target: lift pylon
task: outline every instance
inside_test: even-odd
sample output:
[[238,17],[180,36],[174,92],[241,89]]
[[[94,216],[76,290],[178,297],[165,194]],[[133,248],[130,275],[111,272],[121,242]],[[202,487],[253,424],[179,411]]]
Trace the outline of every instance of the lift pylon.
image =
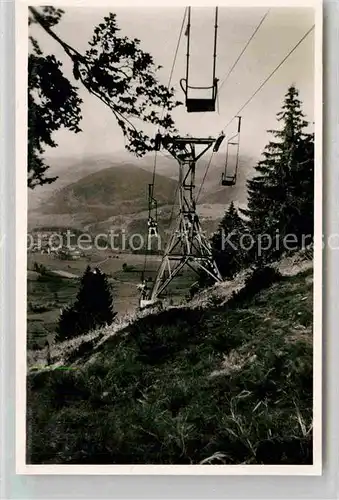
[[[199,218],[196,209],[196,203],[194,194],[195,188],[195,179],[196,163],[215,143],[217,139],[211,138],[172,137],[164,136],[161,143],[177,161],[179,166],[179,176],[178,197],[179,211],[174,230],[171,235],[165,251],[151,292],[148,300],[144,301],[145,305],[149,305],[157,301],[159,297],[165,290],[170,283],[186,265],[196,272],[203,271],[217,282],[223,280],[213,258],[211,246],[209,241],[202,230]],[[196,150],[200,147],[200,151]]]

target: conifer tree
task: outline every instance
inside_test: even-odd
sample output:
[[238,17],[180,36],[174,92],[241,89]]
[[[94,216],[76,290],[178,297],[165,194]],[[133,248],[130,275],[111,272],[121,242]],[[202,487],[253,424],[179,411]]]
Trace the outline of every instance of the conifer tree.
[[211,241],[213,256],[220,272],[224,278],[230,278],[240,270],[244,264],[245,253],[242,248],[241,240],[246,231],[246,227],[233,202],[232,201],[219,225],[217,232],[213,236]]
[[81,279],[79,291],[74,304],[64,310],[60,316],[56,341],[61,341],[83,334],[98,327],[111,324],[117,314],[113,312],[113,301],[110,287],[107,276],[98,269],[91,270],[89,265]]
[[260,235],[268,235],[272,239],[272,244],[268,250],[258,255],[258,246],[254,244],[251,258],[261,261],[267,261],[281,254],[287,248],[284,239],[288,235],[294,235],[293,240],[289,240],[288,249],[292,249],[293,241],[296,248],[301,246],[306,235],[313,236],[313,223],[314,183],[313,179],[314,165],[314,135],[306,132],[308,124],[301,109],[302,104],[298,97],[298,90],[292,85],[288,90],[281,110],[277,115],[278,122],[283,126],[278,130],[269,130],[274,139],[269,142],[263,153],[263,158],[255,168],[257,176],[247,182],[248,192],[248,208],[240,211],[248,218],[249,231],[257,242]]

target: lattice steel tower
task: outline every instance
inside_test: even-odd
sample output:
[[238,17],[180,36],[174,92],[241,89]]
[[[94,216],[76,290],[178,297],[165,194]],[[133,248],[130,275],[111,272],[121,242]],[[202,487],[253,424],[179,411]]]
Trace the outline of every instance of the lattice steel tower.
[[[202,138],[158,136],[156,140],[158,150],[163,145],[179,164],[178,197],[179,210],[174,229],[170,237],[159,268],[149,299],[144,301],[145,305],[155,302],[170,283],[185,265],[197,272],[201,270],[216,281],[223,281],[213,257],[211,246],[202,229],[196,209],[195,190],[195,173],[197,161],[214,145],[214,152],[218,149],[223,138]],[[200,146],[200,151],[196,150]]]

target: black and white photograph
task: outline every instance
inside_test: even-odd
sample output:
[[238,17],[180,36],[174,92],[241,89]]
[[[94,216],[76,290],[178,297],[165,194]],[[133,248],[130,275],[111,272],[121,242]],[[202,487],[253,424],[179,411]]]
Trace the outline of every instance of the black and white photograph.
[[17,59],[18,86],[17,117],[19,155],[17,161],[17,231],[20,238],[17,307],[17,409],[17,460],[21,469],[36,474],[81,473],[136,473],[146,466],[151,473],[218,474],[321,474],[321,261],[322,117],[321,2],[257,3],[153,6],[62,2],[47,6],[18,1],[17,37],[21,42]]

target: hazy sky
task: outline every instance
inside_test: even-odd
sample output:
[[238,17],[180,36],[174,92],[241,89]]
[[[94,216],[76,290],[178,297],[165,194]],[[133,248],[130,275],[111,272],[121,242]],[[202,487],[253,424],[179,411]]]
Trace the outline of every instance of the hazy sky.
[[[219,113],[187,114],[184,105],[174,112],[174,117],[181,133],[202,136],[217,135],[232,117],[314,23],[313,10],[305,8],[272,8],[257,34],[229,79],[220,92],[219,101]],[[183,7],[167,8],[141,7],[117,8],[74,8],[65,8],[66,13],[59,24],[54,29],[66,42],[82,52],[86,49],[94,28],[110,10],[117,14],[117,22],[122,34],[140,39],[142,48],[152,54],[156,63],[164,66],[158,75],[163,84],[167,84],[184,12]],[[300,97],[304,104],[303,108],[308,120],[314,121],[314,32],[312,32],[247,107],[243,110],[242,150],[248,154],[259,155],[267,141],[266,130],[276,126],[276,114],[280,109],[284,95],[289,85],[294,83],[300,91]],[[88,155],[114,153],[124,149],[124,139],[111,111],[95,97],[81,87],[80,94],[83,100],[83,118],[81,125],[83,132],[77,135],[65,130],[58,132],[55,137],[59,147],[50,152],[54,156]],[[241,51],[267,9],[263,8],[234,8],[220,7],[219,14],[217,77],[223,79]],[[200,85],[209,84],[211,77],[214,9],[194,7],[192,11],[192,53],[191,64],[192,84]],[[71,63],[61,47],[47,35],[36,24],[29,30],[38,40],[45,53],[54,53],[64,64],[64,71],[71,81],[78,85],[73,79]],[[171,85],[177,89],[177,98],[183,101],[183,95],[178,82],[185,74],[186,37],[183,36]],[[232,126],[226,132],[232,134]]]

